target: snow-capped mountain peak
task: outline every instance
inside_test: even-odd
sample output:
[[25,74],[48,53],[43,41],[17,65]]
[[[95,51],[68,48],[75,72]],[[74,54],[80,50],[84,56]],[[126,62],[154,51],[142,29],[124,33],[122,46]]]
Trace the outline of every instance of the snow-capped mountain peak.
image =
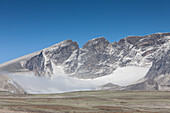
[[[145,72],[139,77],[134,80],[140,79],[145,76],[145,78],[155,78],[155,74],[158,76],[161,74],[161,76],[166,75],[166,81],[169,80],[169,61],[165,60],[169,58],[170,42],[170,33],[157,33],[153,34],[144,36],[129,36],[120,40],[117,42],[111,43],[103,37],[93,39],[84,44],[80,49],[77,43],[69,39],[61,42],[52,46],[39,51],[19,58],[0,65],[0,71],[6,71],[12,73],[33,73],[37,76],[44,76],[51,77],[55,76],[59,74],[56,67],[60,67],[64,74],[69,77],[79,79],[92,79],[96,80],[102,77],[109,77],[110,75],[115,76],[114,73],[121,68],[125,68],[130,66],[145,68],[144,70],[149,72]],[[166,62],[162,64],[168,66],[160,66],[160,68],[164,68],[161,73],[158,68],[153,65],[161,65],[161,64],[157,62]],[[132,86],[126,89],[135,89],[136,86]],[[122,76],[127,76],[131,73],[127,73],[127,75]],[[112,78],[109,82],[114,81]],[[121,85],[120,82],[116,84]],[[167,71],[163,71],[164,69]],[[168,85],[165,86],[168,87]],[[135,71],[138,72],[140,71]],[[110,77],[113,78],[115,77]],[[145,80],[147,79],[142,79]],[[161,80],[156,80],[159,81]],[[168,84],[170,83],[165,83]]]

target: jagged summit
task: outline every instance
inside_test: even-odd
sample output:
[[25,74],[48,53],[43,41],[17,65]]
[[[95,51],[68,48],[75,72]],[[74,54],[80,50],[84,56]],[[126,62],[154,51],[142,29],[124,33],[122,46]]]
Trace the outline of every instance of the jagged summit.
[[97,37],[99,38],[95,38],[90,40],[83,45],[85,45],[91,43],[92,44],[96,44],[102,42],[108,42],[108,40],[107,40],[103,37]]
[[108,40],[107,40],[103,37],[99,37],[101,38],[96,38],[88,41],[88,42],[83,45],[82,49],[86,49],[90,51],[101,52],[103,52],[109,44]]
[[63,45],[67,45],[71,43],[72,43],[74,42],[70,39],[66,39],[68,40],[65,40],[61,42],[54,45],[53,46]]
[[62,47],[67,46],[73,44],[78,46],[77,42],[75,40],[74,42],[70,39],[66,39],[68,40],[65,40],[59,43],[53,45],[49,47],[44,49],[44,50],[57,47]]

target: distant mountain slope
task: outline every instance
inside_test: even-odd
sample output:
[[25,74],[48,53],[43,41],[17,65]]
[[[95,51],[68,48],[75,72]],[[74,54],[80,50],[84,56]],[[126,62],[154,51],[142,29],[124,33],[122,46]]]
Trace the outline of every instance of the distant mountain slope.
[[[51,77],[57,75],[56,71],[56,67],[61,67],[61,68],[67,76],[82,79],[96,79],[101,77],[113,75],[116,70],[120,68],[132,66],[138,67],[151,68],[146,75],[140,76],[141,77],[146,76],[142,79],[137,84],[133,83],[133,85],[126,88],[127,89],[136,89],[134,90],[143,89],[158,89],[158,90],[162,89],[169,89],[169,80],[170,82],[169,73],[169,60],[165,60],[170,56],[168,51],[170,50],[170,33],[158,33],[144,36],[129,36],[117,42],[111,43],[107,41],[104,37],[93,39],[84,44],[82,48],[79,48],[78,43],[71,40],[66,40],[52,46],[31,54],[24,56],[2,64],[0,64],[0,71],[3,71],[13,73],[33,73],[37,76],[46,76]],[[131,75],[131,73],[123,74],[124,77]],[[136,72],[140,72],[137,69]],[[152,86],[149,87],[150,83]],[[159,86],[159,88],[154,87]]]
[[0,74],[0,91],[5,91],[10,92],[16,94],[24,94],[25,93],[24,89],[20,86],[14,81],[10,78],[2,74]]

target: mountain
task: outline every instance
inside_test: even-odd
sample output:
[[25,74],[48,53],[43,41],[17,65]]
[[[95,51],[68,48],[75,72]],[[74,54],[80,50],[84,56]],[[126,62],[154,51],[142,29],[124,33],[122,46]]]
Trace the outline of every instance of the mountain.
[[[80,49],[77,43],[69,39],[34,53],[24,56],[2,64],[0,64],[0,71],[3,72],[10,73],[9,76],[20,82],[21,86],[24,84],[17,80],[25,76],[20,76],[20,78],[16,79],[19,75],[16,77],[10,74],[26,74],[31,76],[34,75],[39,78],[45,77],[50,79],[54,78],[59,75],[66,77],[64,79],[75,81],[83,80],[83,82],[90,81],[94,88],[111,82],[116,85],[127,86],[123,89],[128,90],[170,90],[170,74],[169,63],[170,37],[170,33],[158,33],[154,34],[143,36],[129,36],[117,42],[111,43],[107,41],[104,37],[93,39],[84,44]],[[36,78],[37,82],[40,80]],[[55,82],[59,82],[56,79]],[[50,80],[48,84],[51,84]],[[93,82],[96,82],[95,86]],[[64,82],[60,84],[65,84]],[[76,85],[77,84],[71,83],[72,84]]]

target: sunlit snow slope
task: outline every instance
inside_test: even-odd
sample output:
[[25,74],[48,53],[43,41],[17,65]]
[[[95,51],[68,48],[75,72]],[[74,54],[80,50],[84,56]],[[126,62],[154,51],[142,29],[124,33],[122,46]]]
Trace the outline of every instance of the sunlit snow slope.
[[60,67],[57,67],[56,70],[55,74],[53,75],[51,79],[50,78],[41,76],[43,77],[36,76],[32,74],[10,74],[8,75],[12,78],[19,84],[24,88],[27,93],[35,94],[50,93],[58,93],[74,91],[87,90],[93,90],[104,84],[111,82],[111,83],[123,86],[125,85],[129,85],[129,84],[134,82],[143,77],[147,72],[149,68],[150,67],[144,67],[126,66],[128,67],[119,68],[112,74],[94,79],[81,79],[70,77],[64,73]]

